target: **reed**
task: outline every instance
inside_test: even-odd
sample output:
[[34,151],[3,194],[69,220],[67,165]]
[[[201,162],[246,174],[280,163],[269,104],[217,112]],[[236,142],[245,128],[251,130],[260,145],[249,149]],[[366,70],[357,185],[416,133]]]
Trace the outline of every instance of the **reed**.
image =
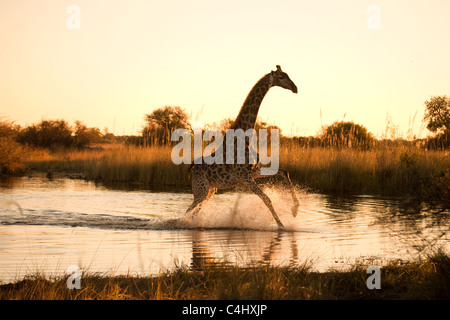
[[[408,147],[378,147],[365,150],[352,148],[314,148],[302,147],[294,143],[280,146],[280,166],[288,171],[293,182],[303,187],[322,192],[356,193],[400,194],[419,195],[425,193],[432,197],[442,197],[450,186],[450,154],[446,151],[433,151]],[[171,160],[171,148],[167,146],[142,147],[118,145],[106,145],[102,149],[65,151],[50,153],[43,150],[37,150],[29,155],[26,162],[28,169],[52,172],[65,172],[91,180],[100,180],[107,183],[120,182],[127,182],[151,185],[186,187],[190,185],[188,174],[189,165],[175,165]]]
[[407,263],[398,261],[391,262],[381,268],[381,290],[367,289],[367,265],[356,264],[348,270],[340,271],[336,270],[320,273],[312,271],[308,266],[286,267],[278,267],[262,265],[247,268],[217,264],[206,266],[200,271],[194,271],[185,266],[177,266],[174,271],[163,272],[156,276],[106,276],[82,274],[81,289],[69,290],[66,285],[67,277],[47,278],[41,275],[36,275],[12,284],[0,285],[0,300],[24,299],[69,300],[105,299],[110,300],[152,300],[175,299],[179,300],[210,299],[292,300],[297,299],[312,300],[331,299],[450,299],[450,257],[441,250],[423,261]]
[[52,172],[65,172],[72,176],[79,177],[90,180],[100,180],[106,183],[138,183],[148,185],[157,185],[181,187],[187,186],[189,182],[187,178],[188,174],[188,165],[175,165],[171,160],[171,148],[168,146],[153,146],[148,148],[144,147],[117,145],[107,145],[100,149],[63,151],[50,153],[44,150],[38,150],[26,160],[26,164],[30,170],[34,170]]
[[159,146],[150,148],[128,147],[118,148],[106,153],[102,156],[97,158],[88,158],[84,167],[84,174],[87,179],[100,180],[107,182],[134,182],[152,185],[183,186],[187,184],[187,166],[173,164],[170,157],[171,151],[171,147],[164,147]]
[[419,149],[398,147],[376,148],[366,150],[347,148],[342,149],[330,148],[306,148],[293,145],[280,148],[280,166],[289,172],[292,180],[305,187],[320,191],[346,193],[344,192],[361,193],[402,194],[414,194],[423,189],[440,184],[450,183],[450,157],[448,152],[438,151],[428,151]]

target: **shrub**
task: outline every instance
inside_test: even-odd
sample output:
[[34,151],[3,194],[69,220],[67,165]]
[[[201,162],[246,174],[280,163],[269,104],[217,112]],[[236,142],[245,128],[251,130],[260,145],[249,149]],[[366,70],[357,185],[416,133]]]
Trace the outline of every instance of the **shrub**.
[[19,128],[15,126],[13,122],[5,121],[0,121],[0,174],[8,174],[21,172],[25,169],[22,161],[24,154],[24,148],[14,140],[18,132]]
[[19,132],[17,139],[20,143],[32,146],[46,148],[69,148],[72,144],[72,131],[66,120],[42,120],[39,124],[35,124],[24,129]]

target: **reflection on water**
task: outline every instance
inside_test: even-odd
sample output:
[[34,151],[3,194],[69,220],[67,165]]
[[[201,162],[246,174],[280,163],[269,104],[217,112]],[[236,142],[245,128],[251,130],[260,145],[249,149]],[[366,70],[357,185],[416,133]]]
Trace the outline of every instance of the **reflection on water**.
[[0,179],[0,282],[8,282],[30,273],[62,274],[70,265],[78,265],[85,271],[112,274],[156,274],[175,265],[186,265],[198,270],[209,264],[220,262],[245,266],[257,264],[290,265],[312,264],[313,269],[323,271],[332,268],[347,267],[357,261],[365,261],[380,264],[392,259],[414,259],[439,246],[448,248],[448,212],[437,215],[425,211],[408,215],[407,199],[391,199],[368,196],[341,197],[297,191],[301,206],[297,218],[291,216],[291,199],[288,192],[276,187],[265,189],[288,231],[279,233],[270,213],[260,199],[252,194],[226,193],[216,195],[193,220],[186,219],[184,212],[193,200],[190,193],[158,192],[132,188],[113,189],[91,182],[66,179],[49,179],[42,177]]

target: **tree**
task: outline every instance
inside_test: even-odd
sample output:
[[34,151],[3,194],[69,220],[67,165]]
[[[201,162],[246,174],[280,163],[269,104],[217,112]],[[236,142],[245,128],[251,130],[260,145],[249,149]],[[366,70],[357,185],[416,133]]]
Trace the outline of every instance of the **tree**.
[[38,147],[49,148],[69,148],[72,144],[72,129],[65,120],[42,120],[39,124],[30,126],[20,131],[17,138],[18,142]]
[[450,133],[450,97],[445,96],[433,96],[429,101],[425,101],[426,108],[424,118],[424,122],[428,122],[427,129],[435,133]]
[[73,146],[77,148],[84,148],[92,144],[93,143],[99,142],[102,136],[100,131],[101,130],[95,127],[89,128],[80,121],[75,121],[75,129],[73,139]]
[[149,125],[158,125],[167,130],[171,132],[176,129],[183,128],[190,129],[189,118],[185,111],[181,107],[177,106],[174,107],[170,106],[166,106],[155,110],[151,113],[146,115],[146,120]]
[[147,144],[170,144],[171,140],[170,139],[171,133],[176,129],[187,129],[192,130],[189,121],[189,117],[185,111],[185,110],[178,106],[167,106],[154,110],[152,113],[144,115],[147,123],[142,132],[143,137]]
[[325,128],[321,138],[323,142],[326,146],[345,147],[356,147],[369,148],[373,143],[374,139],[372,134],[363,126],[359,124],[355,124],[354,122],[346,122],[343,121],[339,122],[335,122],[331,125]]

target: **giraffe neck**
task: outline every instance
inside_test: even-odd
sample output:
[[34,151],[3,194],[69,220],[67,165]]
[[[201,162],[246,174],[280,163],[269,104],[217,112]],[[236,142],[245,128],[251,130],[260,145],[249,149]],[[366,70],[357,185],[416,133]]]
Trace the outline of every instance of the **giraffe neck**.
[[262,101],[272,85],[272,77],[271,73],[269,73],[261,78],[254,86],[249,93],[242,106],[238,115],[231,128],[232,129],[242,129],[245,131],[248,129],[254,129],[257,117],[258,112]]

